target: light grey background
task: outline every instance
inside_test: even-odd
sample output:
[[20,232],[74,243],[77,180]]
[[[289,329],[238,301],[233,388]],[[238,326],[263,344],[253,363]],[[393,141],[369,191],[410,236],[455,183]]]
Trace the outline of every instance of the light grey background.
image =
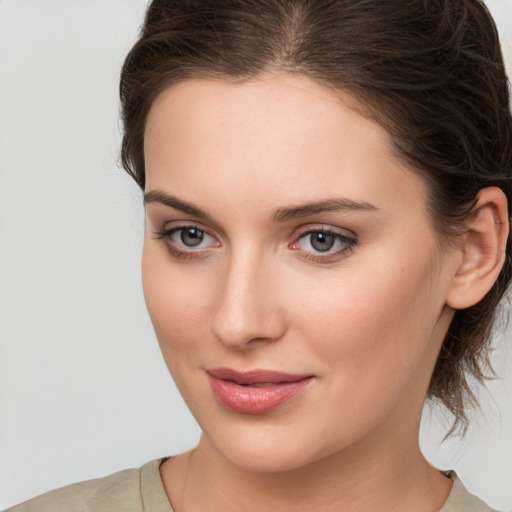
[[[0,0],[0,471],[0,510],[58,486],[140,465],[151,459],[185,450],[195,443],[200,432],[181,400],[163,364],[142,298],[139,268],[143,223],[140,192],[116,165],[119,143],[117,86],[120,64],[134,39],[145,8],[146,0]],[[488,384],[489,393],[482,393],[483,408],[464,442],[453,440],[441,445],[443,426],[437,414],[427,414],[421,438],[425,453],[441,468],[455,467],[468,487],[498,509],[512,510],[512,336],[509,329],[498,341],[494,361],[500,378]],[[503,35],[508,64],[512,65],[512,0],[488,0]]]

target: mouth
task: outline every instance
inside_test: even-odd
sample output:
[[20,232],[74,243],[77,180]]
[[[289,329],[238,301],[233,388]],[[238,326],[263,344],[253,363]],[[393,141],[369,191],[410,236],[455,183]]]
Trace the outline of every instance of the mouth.
[[262,414],[272,411],[290,400],[305,390],[314,379],[314,375],[302,374],[292,374],[269,370],[254,370],[246,372],[241,372],[227,368],[214,368],[207,371],[210,384],[214,395],[222,405],[232,411],[247,414]]

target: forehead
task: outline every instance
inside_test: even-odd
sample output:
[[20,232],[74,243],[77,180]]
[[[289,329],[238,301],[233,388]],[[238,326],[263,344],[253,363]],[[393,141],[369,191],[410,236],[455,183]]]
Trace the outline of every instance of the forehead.
[[198,194],[207,187],[211,196],[236,191],[237,197],[260,197],[261,204],[285,200],[278,192],[285,190],[287,194],[285,203],[324,199],[328,196],[341,194],[356,199],[370,199],[361,196],[392,196],[397,189],[412,183],[422,198],[424,183],[394,155],[389,134],[380,125],[357,112],[360,106],[347,94],[325,88],[305,77],[282,74],[265,76],[255,80],[237,83],[220,80],[190,80],[171,87],[165,91],[155,100],[148,117],[145,136],[145,158],[148,190],[172,188]]
[[[343,123],[347,125],[356,123],[365,128],[368,136],[380,140],[385,145],[390,145],[389,134],[376,123],[360,114],[364,110],[359,102],[347,92],[323,87],[305,76],[279,73],[262,75],[256,79],[241,82],[224,80],[206,79],[193,79],[181,82],[165,90],[156,98],[149,113],[146,125],[145,138],[153,139],[161,128],[171,128],[179,123],[181,133],[184,128],[192,128],[198,132],[202,124],[209,138],[213,138],[216,134],[221,135],[220,131],[213,133],[208,130],[207,121],[215,122],[219,128],[228,126],[244,129],[238,134],[243,135],[260,129],[262,122],[267,130],[272,130],[272,136],[279,135],[279,141],[290,139],[299,131],[304,135],[310,135],[305,131],[317,131],[321,124],[324,133],[331,128],[333,138],[347,137],[349,131],[340,130],[339,117],[344,110]],[[236,138],[231,137],[232,142],[236,142]]]

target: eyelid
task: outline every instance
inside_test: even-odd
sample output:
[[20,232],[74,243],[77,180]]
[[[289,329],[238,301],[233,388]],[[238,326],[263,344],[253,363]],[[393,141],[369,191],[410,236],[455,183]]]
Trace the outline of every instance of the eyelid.
[[[358,244],[358,238],[356,234],[349,230],[323,224],[317,225],[309,225],[301,227],[295,235],[293,240],[288,247],[301,253],[302,257],[306,259],[322,263],[329,263],[340,259],[346,256],[356,248]],[[338,240],[342,239],[347,244],[342,248],[332,252],[328,251],[323,252],[319,251],[309,251],[298,247],[300,240],[313,233],[324,233],[332,235],[338,238]]]
[[[213,234],[210,230],[200,223],[193,221],[173,221],[165,224],[162,230],[154,230],[155,238],[163,241],[164,242],[169,253],[173,256],[179,258],[189,258],[200,257],[213,248],[220,247],[221,244],[217,236]],[[196,229],[202,232],[207,236],[216,242],[215,243],[206,247],[188,247],[185,245],[178,245],[170,239],[177,232],[181,230],[191,229],[190,228]]]
[[[174,208],[157,203],[150,202],[145,205],[147,221],[154,226],[164,226],[157,231],[165,231],[169,225],[176,223],[185,226],[191,225],[211,234],[217,239],[226,238],[226,234],[221,225],[213,218],[203,219]],[[203,224],[205,222],[208,224]]]
[[[345,228],[341,228],[330,225],[320,224],[308,224],[297,229],[293,237],[293,241],[288,244],[288,248],[297,251],[303,258],[326,263],[339,259],[354,249],[358,243],[357,235],[353,232]],[[211,249],[219,247],[222,245],[217,234],[215,234],[208,228],[199,222],[180,220],[165,223],[161,230],[154,230],[155,238],[162,240],[164,242],[168,252],[174,257],[179,258],[198,258],[205,257],[208,252],[209,254]],[[309,250],[300,247],[300,240],[313,233],[325,233],[334,236],[339,244],[343,245],[342,249],[321,251]],[[198,229],[214,241],[205,247],[196,247],[178,243],[172,239],[176,232],[192,228]]]
[[347,229],[325,224],[307,224],[309,225],[302,226],[297,229],[293,235],[294,239],[298,239],[310,233],[323,232],[341,236],[352,239],[357,239],[357,235],[353,232]]

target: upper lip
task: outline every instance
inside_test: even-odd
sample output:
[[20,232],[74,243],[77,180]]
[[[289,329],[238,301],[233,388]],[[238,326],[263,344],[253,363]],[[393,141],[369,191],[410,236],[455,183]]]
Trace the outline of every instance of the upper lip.
[[299,381],[314,376],[310,374],[294,374],[271,370],[257,369],[243,372],[228,368],[213,368],[206,370],[208,374],[215,378],[232,381],[241,385],[246,385],[268,383],[283,383]]

